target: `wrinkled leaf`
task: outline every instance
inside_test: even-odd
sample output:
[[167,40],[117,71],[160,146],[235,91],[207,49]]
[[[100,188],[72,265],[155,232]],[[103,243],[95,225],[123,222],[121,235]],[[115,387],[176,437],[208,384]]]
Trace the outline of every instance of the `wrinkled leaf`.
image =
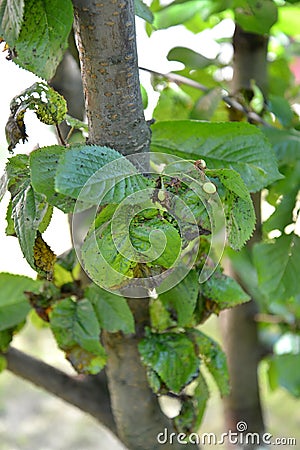
[[215,271],[213,275],[206,282],[201,284],[201,292],[203,296],[209,299],[216,304],[216,313],[224,309],[233,307],[240,304],[244,303],[250,300],[249,295],[245,293],[239,284],[232,278],[221,273],[221,271]]
[[24,0],[2,0],[0,3],[0,36],[12,47],[18,37],[20,32],[23,19],[24,11]]
[[207,402],[209,398],[209,392],[208,387],[204,378],[200,373],[197,379],[197,385],[194,392],[192,396],[187,397],[183,403],[182,408],[179,415],[174,419],[174,423],[177,431],[182,432],[188,434],[197,431],[201,423],[205,410]]
[[97,373],[102,369],[106,361],[105,351],[100,343],[100,327],[92,305],[89,300],[85,299],[75,302],[70,297],[55,304],[50,316],[50,325],[59,347],[67,353],[67,357],[79,373]]
[[198,375],[199,367],[199,361],[195,354],[192,342],[183,334],[171,333],[157,334],[149,332],[147,336],[139,343],[139,350],[143,363],[155,371],[171,391],[178,393]]
[[171,289],[159,295],[159,299],[168,311],[175,312],[177,319],[178,326],[182,327],[187,325],[191,322],[196,304],[197,300],[199,287],[198,276],[197,272],[193,269],[181,282]]
[[229,394],[229,377],[225,353],[224,353],[219,344],[209,337],[198,330],[194,329],[187,332],[197,347],[197,351],[201,359],[205,364],[213,377],[217,385],[222,396]]
[[5,129],[6,133],[6,138],[9,145],[8,147],[9,151],[12,151],[21,139],[24,143],[27,138],[26,129],[24,121],[24,115],[27,110],[33,110],[41,122],[50,125],[57,124],[63,121],[67,111],[67,108],[65,99],[44,82],[37,82],[12,99],[10,106],[10,110],[11,112]]
[[206,175],[210,177],[217,177],[223,185],[225,189],[224,193],[220,191],[218,192],[223,204],[226,220],[226,226],[229,245],[235,249],[240,249],[251,236],[254,230],[256,219],[253,204],[248,190],[239,174],[231,169],[218,169],[216,170],[207,170]]

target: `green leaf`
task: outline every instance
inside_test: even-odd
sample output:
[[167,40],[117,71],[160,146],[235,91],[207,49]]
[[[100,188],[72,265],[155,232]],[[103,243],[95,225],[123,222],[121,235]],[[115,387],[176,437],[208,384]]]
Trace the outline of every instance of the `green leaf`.
[[8,189],[13,197],[24,188],[24,186],[28,184],[29,177],[28,164],[28,159],[29,161],[28,155],[17,155],[9,159],[6,165],[6,171],[8,183],[7,182]]
[[[299,7],[297,4],[296,6],[284,5],[284,7],[278,8],[278,20],[274,27],[275,31],[279,30],[289,36],[295,36],[299,35]],[[290,1],[289,3],[298,3]]]
[[192,342],[183,334],[170,333],[158,334],[149,332],[147,336],[139,344],[139,349],[143,363],[155,371],[171,391],[178,393],[198,375],[199,367],[199,361],[195,354]]
[[75,302],[70,297],[55,304],[50,316],[50,325],[57,342],[60,348],[67,352],[67,357],[79,373],[97,373],[104,365],[106,361],[106,357],[104,349],[100,343],[100,327],[92,305],[89,300],[85,299]]
[[251,236],[254,230],[256,219],[253,204],[248,190],[239,174],[231,169],[218,169],[214,170],[207,170],[206,175],[210,177],[217,177],[221,182],[225,188],[225,192],[223,193],[219,190],[219,195],[222,201],[226,218],[226,226],[228,237],[228,241],[230,246],[235,249],[240,249]]
[[25,276],[9,274],[7,273],[0,273],[0,331],[2,331],[13,327],[24,321],[31,307],[24,293],[26,291],[38,292],[41,285],[41,282],[29,278]]
[[280,166],[286,164],[294,163],[296,160],[300,160],[300,133],[295,130],[285,130],[265,128],[264,127],[263,131],[272,144]]
[[195,431],[199,429],[205,410],[207,402],[209,398],[209,392],[208,387],[204,378],[201,373],[200,373],[197,379],[197,385],[193,394],[193,395],[186,398],[182,405],[182,408],[179,415],[173,419],[177,431],[182,432],[188,434]]
[[298,185],[300,180],[300,161],[299,161],[297,174],[296,185],[290,185],[291,189],[286,194],[282,194],[274,212],[271,215],[266,222],[263,223],[263,232],[268,233],[273,230],[278,230],[283,231],[286,226],[294,222],[293,211],[295,207],[298,193],[299,189]]
[[164,88],[160,94],[159,99],[155,108],[153,112],[153,116],[156,121],[165,120],[171,120],[175,117],[179,119],[188,119],[192,109],[193,104],[192,100],[189,95],[184,92],[183,90],[176,86],[172,87],[166,86],[168,87]]
[[178,326],[183,327],[187,325],[191,322],[193,315],[194,310],[196,306],[199,288],[198,275],[196,271],[192,270],[182,281],[170,290],[159,295],[159,299],[168,311],[172,311],[175,310]]
[[24,9],[24,0],[2,0],[0,4],[0,36],[8,43],[10,47],[13,47],[15,42],[18,37],[20,32],[23,19]]
[[197,347],[197,350],[201,359],[205,364],[213,377],[219,389],[221,395],[224,396],[229,393],[229,375],[227,366],[226,357],[224,353],[219,344],[209,337],[196,329],[191,329],[193,330],[189,330],[188,334],[191,338]]
[[135,329],[133,316],[127,303],[125,298],[115,295],[92,284],[85,291],[85,295],[92,304],[101,328],[105,329],[110,332],[122,331],[125,333],[134,333]]
[[198,0],[191,0],[182,3],[176,4],[174,2],[168,6],[154,13],[154,20],[152,24],[155,29],[163,29],[168,28],[172,26],[179,25],[192,18],[196,13],[201,12],[202,6],[201,4],[202,2]]
[[[166,220],[154,218],[141,223],[139,222],[135,223],[132,221],[130,225],[129,232],[130,240],[134,248],[139,252],[146,252],[151,250],[152,255],[159,254],[161,255],[157,258],[152,260],[152,264],[156,264],[166,268],[172,267],[179,255],[181,248],[181,239],[180,234],[177,229]],[[120,252],[125,255],[129,254],[129,250],[128,247],[129,241],[126,241]],[[121,235],[125,233],[126,223],[123,230],[120,223],[119,235],[115,234],[114,238],[123,236]],[[161,233],[163,233],[166,241],[164,248],[162,252],[162,244]]]
[[222,92],[220,88],[215,88],[206,93],[199,98],[195,104],[191,112],[190,117],[191,119],[202,120],[211,120],[222,99]]
[[149,7],[141,0],[134,0],[135,14],[143,19],[148,22],[151,23],[153,22],[154,18],[153,14]]
[[182,47],[174,47],[168,52],[167,59],[170,61],[178,61],[182,63],[187,67],[191,69],[202,69],[212,64],[216,64],[216,60],[214,60],[207,58],[203,55],[192,50],[188,48]]
[[213,275],[206,282],[201,285],[201,291],[202,295],[216,303],[219,311],[224,309],[233,307],[240,304],[244,303],[250,300],[249,295],[245,293],[239,284],[232,278],[221,273],[221,271],[215,271]]
[[277,8],[276,4],[271,0],[236,0],[235,2],[237,5],[235,9],[235,19],[238,24],[246,31],[254,33],[263,34],[268,33],[271,27],[276,23],[278,15]]
[[49,204],[58,208],[67,213],[73,211],[75,204],[75,199],[55,191],[55,175],[60,157],[65,154],[67,148],[57,145],[48,147],[44,147],[31,152],[30,157],[30,168],[32,185],[35,190],[36,191],[45,195]]
[[40,121],[48,125],[58,124],[64,120],[67,110],[66,100],[46,83],[42,82],[37,82],[13,98],[10,104],[10,115],[5,128],[7,141],[9,145],[8,150],[12,151],[21,139],[24,143],[27,138],[26,129],[24,121],[25,111],[30,110],[34,111]]
[[23,24],[18,38],[14,45],[17,55],[14,61],[22,67],[33,72],[40,77],[48,80],[52,78],[59,63],[67,47],[67,40],[72,27],[73,19],[73,13],[72,2],[69,0],[59,1],[61,0],[26,0]]
[[272,242],[256,244],[253,250],[254,260],[258,273],[259,286],[263,293],[273,301],[279,300],[284,301],[299,294],[299,289],[298,285],[300,261],[300,238],[293,233],[289,235],[283,235]]
[[132,262],[119,253],[113,239],[109,223],[96,229],[94,235],[92,230],[85,239],[81,249],[82,262],[84,269],[92,280],[101,286],[106,286],[113,288],[118,285],[123,281],[125,276],[132,276],[131,269],[138,263]]
[[151,151],[174,154],[185,159],[190,158],[197,160],[201,158],[205,160],[209,168],[216,169],[229,166],[240,174],[249,190],[254,192],[271,183],[282,176],[278,171],[276,161],[270,144],[257,127],[244,123],[210,123],[185,120],[181,121],[172,121],[160,122],[153,125]]
[[38,231],[48,210],[48,206],[43,195],[35,192],[29,183],[23,191],[21,191],[12,199],[12,215],[14,222],[15,231],[19,241],[20,246],[24,256],[32,268],[36,271],[36,264],[34,258],[34,246]]
[[9,236],[16,236],[14,225],[14,222],[12,216],[12,200],[10,200],[10,201],[7,208],[6,217],[7,226],[5,230],[6,235]]
[[294,115],[293,111],[288,101],[284,98],[280,96],[272,95],[270,95],[268,101],[268,109],[275,114],[275,115],[281,123],[283,127],[290,127],[292,124],[292,122]]
[[276,355],[272,356],[269,360],[269,368],[268,372],[269,380],[270,384],[273,389],[279,385],[285,388],[289,393],[298,398],[300,397],[300,373],[298,369],[300,362],[300,354],[283,354],[281,355]]
[[0,373],[4,371],[7,367],[7,361],[5,357],[6,356],[0,355]]
[[[145,188],[147,186],[145,178],[137,172],[136,168],[129,161],[116,151],[108,147],[92,146],[83,145],[74,147],[67,151],[60,159],[56,176],[55,187],[58,192],[76,198],[80,195],[80,200],[86,203],[87,208],[92,205],[96,205],[105,200],[106,203],[118,203],[123,199],[132,193]],[[105,169],[101,170],[105,165],[111,163]]]

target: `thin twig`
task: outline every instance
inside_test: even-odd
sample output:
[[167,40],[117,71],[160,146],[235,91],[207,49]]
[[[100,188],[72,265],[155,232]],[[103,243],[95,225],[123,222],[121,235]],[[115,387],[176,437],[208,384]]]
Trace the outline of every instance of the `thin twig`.
[[[172,73],[165,73],[165,74],[143,67],[139,67],[139,69],[145,71],[154,75],[162,77],[167,79],[177,84],[178,85],[183,84],[199,90],[205,93],[209,92],[210,90],[208,87],[196,81],[180,75]],[[228,95],[223,95],[222,100],[229,106],[241,112],[249,119],[256,122],[261,124],[269,128],[273,128],[272,125],[267,122],[260,116],[256,113],[247,109],[247,108],[232,97]]]
[[67,145],[63,137],[62,136],[60,129],[58,124],[55,125],[59,140],[60,140],[61,146],[62,144],[65,148]]

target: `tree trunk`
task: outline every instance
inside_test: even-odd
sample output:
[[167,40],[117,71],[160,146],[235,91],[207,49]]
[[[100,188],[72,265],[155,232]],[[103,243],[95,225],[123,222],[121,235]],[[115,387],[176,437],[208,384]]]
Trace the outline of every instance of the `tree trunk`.
[[[92,0],[74,0],[75,16],[75,29],[79,52],[89,129],[89,143],[112,147],[126,155],[149,150],[150,132],[144,117],[139,82],[135,33],[134,0],[113,0],[100,3]],[[112,408],[120,439],[131,450],[154,450],[161,447],[156,436],[167,428],[169,433],[174,432],[169,421],[161,412],[157,398],[150,389],[146,377],[146,371],[140,360],[137,345],[144,332],[144,327],[149,324],[148,299],[128,300],[136,321],[136,335],[126,335],[122,333],[104,333],[104,342],[108,355],[107,372]],[[180,450],[181,444],[165,444],[164,449]],[[184,447],[188,449],[193,446],[188,444]]]
[[[228,361],[231,386],[231,393],[224,401],[226,429],[235,431],[237,423],[242,421],[246,423],[248,432],[263,433],[264,425],[257,374],[258,365],[261,353],[256,322],[252,319],[258,310],[253,300],[248,303],[223,312],[221,318],[224,346]],[[242,92],[251,95],[250,80],[254,80],[265,94],[267,86],[267,37],[245,32],[237,26],[233,39],[234,53],[234,65],[233,88],[234,93]],[[257,218],[257,226],[254,234],[247,247],[251,247],[253,243],[261,239],[260,192],[252,196]],[[256,449],[257,445],[244,445],[243,449]],[[228,271],[231,276],[235,276],[230,267]],[[236,120],[233,110],[231,116],[232,120]]]
[[89,142],[108,146],[114,148],[124,154],[129,154],[148,150],[150,139],[150,131],[144,119],[139,81],[135,33],[134,1],[116,0],[100,2],[89,0],[74,0],[75,14],[75,28],[80,59],[87,114],[89,125]]

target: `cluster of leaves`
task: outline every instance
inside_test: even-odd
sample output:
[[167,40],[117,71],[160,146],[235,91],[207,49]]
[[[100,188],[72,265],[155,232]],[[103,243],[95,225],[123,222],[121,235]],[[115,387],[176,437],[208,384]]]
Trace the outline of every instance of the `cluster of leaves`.
[[[39,276],[37,280],[9,274],[0,274],[0,350],[6,351],[13,337],[22,327],[31,308],[50,326],[59,346],[79,373],[97,373],[105,365],[106,355],[100,339],[101,331],[134,333],[134,320],[125,298],[106,291],[93,284],[84,289],[78,278],[78,268],[74,252],[57,258],[43,239],[43,234],[50,223],[53,207],[69,213],[101,205],[84,242],[81,257],[85,269],[94,281],[101,283],[106,272],[99,263],[98,252],[100,248],[106,262],[125,277],[141,277],[163,272],[174,263],[174,248],[179,250],[181,235],[165,200],[170,193],[181,196],[197,218],[199,228],[208,232],[201,235],[200,251],[194,267],[180,283],[150,301],[151,324],[139,346],[142,360],[147,368],[150,386],[158,395],[171,394],[182,400],[181,414],[174,419],[177,430],[187,432],[196,429],[201,420],[208,397],[208,389],[201,368],[204,364],[213,376],[222,396],[228,392],[228,377],[224,355],[218,344],[197,329],[211,314],[247,301],[249,297],[235,281],[218,270],[203,284],[199,285],[199,272],[210,243],[210,225],[203,207],[187,188],[164,180],[164,203],[157,196],[154,209],[136,215],[129,228],[130,241],[137,252],[145,252],[151,247],[150,232],[159,229],[165,234],[167,245],[163,254],[151,264],[140,264],[127,258],[114,246],[110,225],[118,204],[130,195],[149,187],[155,189],[157,180],[139,174],[130,162],[113,149],[86,145],[65,147],[57,145],[34,150],[29,156],[19,155],[9,158],[6,171],[6,184],[11,197],[7,212],[7,234],[18,238],[24,257]],[[228,245],[235,250],[240,249],[250,237],[256,223],[250,194],[269,186],[267,199],[276,211],[264,225],[266,242],[256,245],[253,255],[233,254],[232,259],[240,269],[248,263],[250,283],[241,277],[249,292],[259,299],[267,312],[284,314],[285,324],[299,314],[296,272],[299,265],[299,238],[295,233],[287,234],[286,227],[296,222],[299,209],[297,202],[299,179],[299,136],[295,126],[295,116],[283,94],[288,90],[291,100],[298,95],[292,83],[287,62],[279,51],[270,67],[271,101],[260,109],[269,123],[276,116],[276,130],[260,130],[246,123],[225,123],[227,112],[222,99],[225,80],[217,76],[224,65],[219,57],[213,60],[191,50],[179,47],[170,50],[168,58],[185,64],[179,74],[207,85],[209,89],[205,94],[190,86],[176,87],[171,83],[154,80],[154,87],[160,90],[160,98],[153,114],[157,122],[153,125],[151,151],[171,154],[194,161],[204,158],[208,167],[204,173],[215,186],[224,206],[227,225]],[[73,18],[71,2],[21,0],[17,2],[5,0],[0,3],[0,34],[7,43],[16,63],[47,80],[51,78],[65,49]],[[165,6],[154,0],[149,8],[140,0],[135,1],[136,14],[148,21],[148,33],[182,23],[194,33],[213,26],[229,15],[246,31],[264,33],[286,21],[292,6],[279,9],[273,1],[241,0],[176,0]],[[13,100],[7,130],[10,149],[27,136],[23,120],[26,109],[32,109],[44,123],[57,124],[66,117],[65,102],[45,84],[36,84]],[[273,384],[286,380],[283,364],[300,355],[286,355],[281,362],[279,355],[270,362]],[[269,233],[275,229],[280,231],[281,236],[268,242]],[[259,100],[261,92],[253,86],[254,100]],[[98,171],[108,163],[112,163],[110,171]],[[246,107],[255,110],[258,102],[253,102]],[[293,392],[300,392],[294,378]],[[264,133],[274,145],[275,155]],[[212,123],[197,121],[201,119],[216,121]],[[110,280],[114,286],[119,280]],[[272,296],[273,302],[265,301]]]
[[[10,298],[5,292],[5,302],[22,302],[22,307],[10,312],[10,320],[1,317],[3,340],[2,351],[6,349],[15,332],[21,328],[31,306],[42,319],[49,323],[59,347],[65,352],[67,358],[79,373],[97,373],[105,364],[106,356],[100,340],[101,331],[133,333],[134,321],[125,298],[105,291],[94,284],[83,290],[76,275],[74,255],[57,259],[42,237],[51,220],[53,206],[67,213],[84,210],[94,206],[101,207],[83,243],[81,256],[84,268],[96,283],[101,283],[106,273],[99,262],[99,249],[106,263],[125,277],[141,277],[166,270],[174,264],[174,248],[180,250],[181,232],[174,222],[174,212],[165,200],[169,192],[182,197],[197,219],[200,228],[207,231],[201,237],[201,245],[194,269],[177,286],[153,299],[150,306],[151,327],[140,344],[141,357],[148,370],[150,384],[157,394],[172,393],[183,401],[182,413],[174,420],[178,430],[192,431],[200,422],[208,396],[208,390],[199,365],[203,361],[216,381],[223,396],[228,390],[225,357],[217,344],[195,328],[212,314],[249,300],[248,296],[234,280],[224,275],[220,269],[205,283],[199,285],[199,273],[210,244],[210,224],[202,205],[185,186],[178,186],[166,177],[163,187],[165,194],[164,199],[153,198],[153,208],[135,215],[129,227],[130,242],[139,253],[149,249],[151,231],[159,229],[167,236],[165,252],[157,259],[144,265],[126,258],[126,245],[120,250],[115,247],[110,226],[116,207],[130,195],[156,185],[158,178],[141,175],[129,161],[113,149],[98,146],[82,145],[66,147],[56,145],[35,150],[29,155],[17,155],[10,158],[6,168],[7,185],[11,198],[7,214],[7,234],[17,236],[25,258],[44,281],[33,281],[21,276],[22,281],[31,282],[34,288],[26,288],[26,297],[15,297],[19,294],[12,289]],[[248,187],[254,192],[280,176],[270,145],[261,132],[251,125],[219,123],[214,125],[214,134],[210,123],[187,121],[159,123],[153,126],[152,150],[187,157],[193,161],[204,157],[211,167],[204,172],[216,188],[224,205],[227,221],[228,244],[235,249],[241,248],[254,230],[255,219]],[[9,274],[11,288],[19,278]],[[243,152],[246,147],[251,155],[251,164]],[[100,170],[109,163],[110,170]],[[230,162],[232,169],[222,168]],[[199,178],[204,176],[199,168]]]
[[[275,355],[269,358],[270,387],[282,386],[295,396],[299,396],[300,384],[296,369],[299,359],[300,296],[297,280],[300,261],[299,214],[300,158],[299,119],[291,105],[299,103],[299,89],[291,68],[299,62],[299,2],[295,0],[282,2],[272,1],[241,0],[173,1],[166,3],[159,0],[153,0],[150,5],[152,17],[144,17],[148,22],[146,26],[148,34],[180,24],[195,34],[214,27],[225,19],[230,18],[245,31],[270,36],[269,48],[271,56],[268,66],[268,100],[252,80],[251,92],[237,98],[245,112],[257,112],[269,126],[263,126],[262,131],[271,143],[282,178],[269,178],[269,168],[261,171],[262,154],[258,145],[244,144],[240,156],[244,155],[246,163],[257,169],[251,178],[251,172],[242,168],[243,161],[237,161],[234,151],[218,164],[222,144],[210,147],[206,141],[214,143],[218,132],[217,121],[229,119],[225,92],[230,92],[224,68],[231,67],[232,61],[224,61],[221,47],[229,42],[227,36],[217,40],[220,50],[219,54],[211,59],[186,47],[175,47],[168,52],[168,60],[181,62],[185,68],[174,73],[198,83],[197,87],[181,78],[178,86],[175,78],[155,75],[152,80],[153,88],[160,93],[154,113],[156,131],[162,130],[161,142],[157,142],[157,134],[153,136],[152,149],[171,153],[175,151],[182,157],[188,154],[190,158],[204,157],[210,168],[230,167],[238,171],[251,193],[267,186],[264,202],[272,206],[273,212],[263,224],[263,240],[251,250],[244,249],[238,253],[228,251],[237,274],[251,296],[256,299],[265,322],[260,325],[263,339],[272,344]],[[189,119],[208,120],[206,132],[202,130],[200,140],[196,131],[194,139],[184,132]],[[181,140],[178,147],[169,145],[167,141],[180,126]],[[283,354],[275,354],[284,335],[291,342]],[[234,208],[236,201],[227,197],[225,203],[231,212]],[[238,232],[238,227],[234,227],[234,221],[226,214],[227,221],[232,223],[234,235]],[[248,220],[241,216],[236,224],[243,222],[243,229]],[[238,119],[243,121],[248,117],[240,114]],[[227,124],[229,134],[233,124]],[[227,132],[222,128],[222,140]],[[266,175],[269,181],[260,179]],[[171,122],[176,118],[182,122]],[[254,163],[256,150],[258,158]],[[214,169],[209,172],[213,178]],[[291,345],[296,341],[299,345]]]

